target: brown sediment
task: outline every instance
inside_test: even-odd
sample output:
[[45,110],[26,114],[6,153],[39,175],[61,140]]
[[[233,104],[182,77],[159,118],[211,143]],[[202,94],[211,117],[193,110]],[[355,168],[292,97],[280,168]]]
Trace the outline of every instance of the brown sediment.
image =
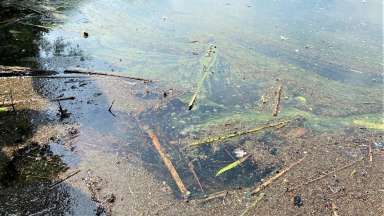
[[304,157],[297,161],[291,164],[287,167],[284,169],[280,171],[276,174],[260,185],[250,193],[255,194],[263,190],[276,180],[282,176],[294,167],[301,163],[305,158],[307,156],[304,156]]
[[320,176],[320,177],[313,179],[308,181],[303,184],[302,184],[295,188],[293,189],[297,189],[301,187],[312,183],[320,180],[327,177],[332,174],[343,170],[348,168],[365,159],[363,158],[365,157],[362,157],[358,159],[338,169],[336,169]]

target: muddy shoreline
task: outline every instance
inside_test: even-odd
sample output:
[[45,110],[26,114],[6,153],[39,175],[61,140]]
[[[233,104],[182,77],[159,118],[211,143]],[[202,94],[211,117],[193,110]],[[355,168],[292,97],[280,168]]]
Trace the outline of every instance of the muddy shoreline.
[[[121,149],[118,143],[126,142],[116,130],[129,131],[140,134],[145,139],[145,134],[136,130],[132,121],[137,112],[142,112],[141,103],[156,110],[168,109],[167,101],[173,103],[172,95],[165,99],[159,87],[145,90],[149,94],[159,95],[157,99],[141,99],[142,95],[134,91],[129,108],[131,112],[127,115],[120,111],[127,97],[115,93],[121,92],[121,86],[110,87],[119,83],[125,83],[138,90],[145,84],[127,82],[117,78],[93,77],[89,79],[32,80],[34,78],[1,78],[10,85],[22,87],[14,88],[14,97],[19,99],[43,97],[37,101],[15,106],[16,111],[11,110],[1,114],[2,126],[17,133],[4,133],[2,152],[7,151],[6,166],[14,165],[13,176],[8,168],[2,180],[9,184],[2,187],[1,204],[5,214],[42,214],[46,211],[67,214],[93,214],[120,215],[124,212],[134,215],[210,215],[215,214],[236,215],[243,211],[253,199],[250,192],[259,182],[240,188],[224,182],[225,187],[206,191],[208,195],[225,189],[231,192],[226,196],[206,201],[200,201],[203,197],[197,197],[186,203],[180,199],[180,195],[160,159],[148,159],[144,151],[152,151],[151,155],[157,155],[149,139],[139,146],[134,146]],[[269,131],[275,135],[273,147],[268,147],[268,137],[250,135],[245,137],[245,145],[252,140],[262,144],[254,150],[252,162],[262,167],[273,167],[261,181],[265,181],[277,171],[307,155],[302,164],[265,189],[266,196],[257,207],[257,211],[272,215],[295,214],[331,214],[333,204],[337,205],[338,212],[353,215],[357,212],[378,215],[382,212],[383,193],[380,188],[380,180],[383,176],[382,166],[383,158],[381,139],[383,135],[367,129],[357,128],[346,130],[343,135],[330,132],[320,134],[299,128],[300,121],[277,130]],[[360,158],[364,157],[363,161],[314,183],[295,189],[299,185]],[[62,101],[60,105],[71,113],[67,118],[60,118],[58,104],[45,98],[76,95],[76,100]],[[76,170],[81,171],[53,189],[54,193],[49,189],[50,185]],[[192,178],[187,188],[196,193],[199,189],[192,177],[187,177],[183,174],[183,178]],[[114,99],[113,116],[108,110],[111,102],[102,99],[107,94]],[[50,148],[51,144],[63,146],[61,151],[53,153]],[[12,129],[8,123],[11,119],[16,123],[20,121],[27,125],[15,125]],[[298,207],[292,199],[299,195],[303,203]],[[210,181],[202,176],[202,184],[209,189]],[[110,91],[100,93],[103,84]],[[369,158],[369,144],[372,151],[372,163]],[[183,162],[172,160],[180,168]],[[198,175],[207,175],[201,170],[197,169]],[[284,142],[279,145],[274,142],[280,139]],[[88,204],[80,207],[77,202]],[[33,86],[39,86],[37,93]],[[96,121],[89,121],[94,118],[101,118]],[[165,140],[160,134],[161,143]],[[38,169],[39,165],[48,168]],[[43,199],[31,199],[37,196]],[[171,155],[173,150],[167,149]],[[218,155],[226,153],[218,151]],[[46,203],[52,199],[57,201]],[[9,143],[14,143],[10,149]],[[100,131],[100,124],[104,124]],[[21,207],[20,203],[27,203]]]

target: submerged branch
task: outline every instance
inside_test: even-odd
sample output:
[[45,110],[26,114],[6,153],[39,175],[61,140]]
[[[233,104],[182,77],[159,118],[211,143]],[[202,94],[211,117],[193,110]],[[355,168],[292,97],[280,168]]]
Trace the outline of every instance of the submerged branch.
[[148,82],[153,82],[153,80],[146,79],[142,78],[134,77],[121,74],[112,73],[94,72],[90,71],[76,70],[66,70],[65,69],[64,74],[83,74],[92,75],[107,76],[123,78],[127,78],[129,79],[141,81]]
[[248,134],[258,132],[265,129],[277,127],[279,128],[287,124],[290,121],[284,121],[278,123],[270,124],[252,129],[250,130],[238,132],[234,132],[230,134],[223,135],[215,137],[207,138],[207,139],[195,142],[189,145],[189,147],[196,147],[204,144],[208,144],[217,141],[219,141],[231,138]]

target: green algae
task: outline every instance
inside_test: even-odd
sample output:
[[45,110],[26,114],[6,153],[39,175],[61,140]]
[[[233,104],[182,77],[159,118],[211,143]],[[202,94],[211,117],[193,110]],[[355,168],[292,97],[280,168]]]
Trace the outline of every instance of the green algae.
[[382,118],[380,119],[374,119],[367,117],[363,118],[360,118],[352,120],[353,124],[358,125],[356,126],[364,127],[369,129],[380,130],[384,130],[384,122]]

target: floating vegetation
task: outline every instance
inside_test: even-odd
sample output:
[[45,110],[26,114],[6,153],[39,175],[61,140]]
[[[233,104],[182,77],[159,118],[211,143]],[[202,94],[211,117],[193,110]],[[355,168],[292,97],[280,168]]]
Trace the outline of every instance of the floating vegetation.
[[295,97],[296,100],[301,103],[305,104],[307,101],[307,99],[303,96],[299,96]]
[[200,93],[203,86],[204,82],[207,78],[211,70],[211,69],[215,62],[216,58],[216,46],[214,45],[210,45],[206,54],[202,59],[201,61],[202,69],[201,73],[202,75],[201,79],[199,81],[196,86],[196,89],[188,105],[189,110],[191,110],[193,107],[195,103],[199,93]]
[[216,177],[238,166],[250,157],[250,155],[248,155],[236,161],[231,163],[220,169],[219,169],[215,175]]
[[384,130],[384,125],[383,121],[379,122],[371,121],[368,119],[356,119],[352,121],[353,123],[353,124],[364,127],[369,129]]

